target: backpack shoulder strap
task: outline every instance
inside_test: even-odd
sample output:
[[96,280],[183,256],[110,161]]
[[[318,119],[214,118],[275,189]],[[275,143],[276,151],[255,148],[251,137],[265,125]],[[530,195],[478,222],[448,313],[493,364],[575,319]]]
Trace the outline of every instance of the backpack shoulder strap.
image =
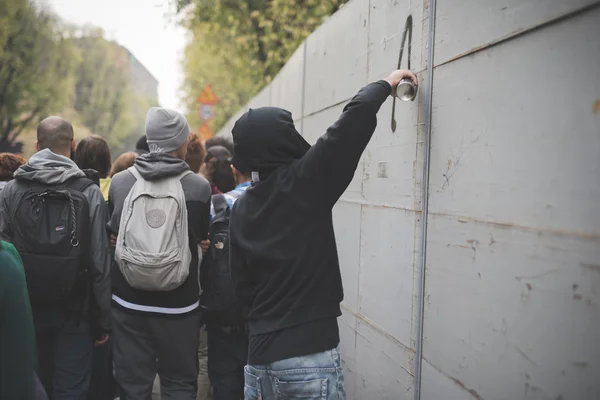
[[143,178],[139,172],[135,167],[136,166],[132,166],[128,168],[128,170],[136,179],[137,180],[143,180]]
[[181,180],[188,175],[190,175],[195,174],[190,170],[189,169],[185,171],[178,175],[178,179],[179,181]]
[[228,208],[228,205],[224,194],[216,194],[212,196],[213,205],[214,209],[216,215],[224,211]]
[[95,182],[91,179],[86,176],[87,177],[78,177],[73,179],[69,181],[67,186],[79,192],[82,192],[90,186],[95,185]]

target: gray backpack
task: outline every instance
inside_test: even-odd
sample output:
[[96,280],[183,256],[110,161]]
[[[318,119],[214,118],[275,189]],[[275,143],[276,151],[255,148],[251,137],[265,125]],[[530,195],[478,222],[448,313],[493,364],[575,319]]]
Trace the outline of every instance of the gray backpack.
[[121,272],[128,283],[133,288],[151,291],[170,291],[184,283],[189,273],[189,267],[192,257],[189,246],[187,209],[181,179],[188,174],[193,174],[189,170],[179,175],[155,181],[145,181],[134,166],[127,169],[132,173],[136,180],[124,202],[120,223],[115,254],[115,258]]

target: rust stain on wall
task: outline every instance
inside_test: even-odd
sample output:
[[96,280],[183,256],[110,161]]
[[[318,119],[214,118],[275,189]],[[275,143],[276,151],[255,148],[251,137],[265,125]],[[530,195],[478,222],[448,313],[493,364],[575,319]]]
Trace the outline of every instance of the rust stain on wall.
[[580,266],[584,268],[589,269],[596,272],[600,273],[600,265],[595,264],[581,263],[580,262]]
[[468,221],[492,225],[499,228],[510,229],[518,229],[530,232],[537,232],[539,235],[544,234],[554,235],[560,237],[572,237],[584,240],[588,240],[600,243],[600,234],[568,230],[539,227],[530,226],[509,222],[497,221],[484,219],[470,216],[439,212],[430,211],[428,216],[451,218],[449,219]]
[[474,389],[470,389],[465,386],[461,381],[453,377],[449,377],[453,382],[466,391],[472,395],[475,399],[479,400],[483,400],[483,399]]
[[596,100],[593,105],[593,114],[597,114],[600,109],[600,99],[598,100]]

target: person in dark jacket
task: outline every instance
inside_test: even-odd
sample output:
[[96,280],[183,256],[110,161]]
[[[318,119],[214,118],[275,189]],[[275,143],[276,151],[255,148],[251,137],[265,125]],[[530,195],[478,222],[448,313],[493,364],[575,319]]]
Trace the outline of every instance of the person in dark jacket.
[[[110,184],[109,174],[112,166],[110,149],[108,144],[105,139],[97,135],[91,135],[82,139],[78,144],[75,153],[74,161],[88,176],[98,184],[105,200],[108,200],[108,192]],[[95,171],[95,174],[90,171]]]
[[220,146],[225,147],[231,154],[233,151],[233,145],[232,141],[228,138],[223,136],[215,136],[205,141],[204,145],[206,150],[210,149],[212,147],[216,146]]
[[136,147],[135,152],[140,155],[143,155],[149,153],[149,146],[147,141],[147,137],[148,136],[144,135],[140,137],[136,143]]
[[[214,391],[213,400],[220,400],[239,399],[243,397],[244,389],[244,367],[247,361],[248,349],[248,328],[242,307],[234,300],[228,307],[212,310],[208,306],[204,311],[204,318],[208,335],[208,372]],[[218,234],[211,238],[214,242],[214,250],[208,252],[203,265],[203,304],[206,308],[206,295],[225,294],[233,292],[230,279],[225,281],[216,278],[211,273],[207,274],[207,268],[220,268],[219,262],[229,262],[228,257],[219,254],[219,241]],[[250,170],[237,159],[235,164],[229,165],[231,174],[235,179],[237,185],[233,190],[222,195],[230,210],[238,198],[242,196],[251,185]],[[227,220],[217,214],[215,197],[211,209],[211,221],[215,223],[215,218],[219,218],[217,224],[222,224]]]
[[[211,189],[205,178],[195,174],[186,174],[181,181],[187,207],[189,243],[192,256],[188,277],[181,286],[169,291],[147,291],[134,288],[128,284],[118,267],[114,267],[112,284],[113,354],[117,381],[125,393],[127,400],[147,400],[150,396],[157,371],[160,378],[162,398],[196,400],[198,366],[197,353],[201,315],[199,307],[200,290],[198,277],[202,253],[199,246],[208,234]],[[190,169],[185,161],[189,134],[189,129],[186,119],[177,111],[156,107],[149,109],[146,120],[146,131],[150,152],[136,159],[134,166],[143,179],[152,181],[180,175]],[[118,235],[121,216],[125,199],[137,180],[128,169],[113,176],[109,192],[109,206],[112,212],[108,228],[111,234]]]
[[249,308],[250,330],[248,364],[245,369],[246,399],[303,398],[343,399],[344,394],[337,319],[341,314],[340,307],[343,291],[332,218],[332,208],[351,182],[360,159],[376,127],[378,110],[402,78],[410,78],[417,84],[416,76],[408,71],[395,71],[386,79],[367,85],[346,105],[340,119],[311,147],[295,129],[291,113],[285,110],[269,107],[250,110],[237,121],[232,131],[234,140],[234,160],[239,159],[251,169],[254,186],[236,201],[232,211],[230,227],[232,276],[237,295]]
[[226,193],[234,189],[236,185],[235,179],[230,168],[230,160],[233,154],[224,146],[215,145],[207,149],[206,156],[201,171],[211,184],[212,194],[219,194]]
[[[82,191],[89,209],[89,228],[86,243],[90,243],[88,269],[84,276],[85,286],[90,286],[89,295],[80,296],[78,292],[74,298],[56,303],[37,302],[31,305],[36,333],[40,378],[52,399],[85,398],[89,386],[92,348],[96,339],[96,345],[105,345],[110,335],[110,258],[109,243],[105,228],[108,217],[107,205],[98,186],[91,184]],[[85,178],[85,173],[70,159],[75,147],[73,127],[69,122],[59,117],[47,117],[37,127],[37,152],[30,159],[28,163],[20,167],[14,174],[15,179],[9,182],[0,193],[0,237],[14,243],[23,257],[23,252],[12,239],[15,231],[13,219],[21,196],[28,191],[30,185],[43,185],[49,188],[65,186],[74,180]],[[25,262],[26,273],[29,265]]]

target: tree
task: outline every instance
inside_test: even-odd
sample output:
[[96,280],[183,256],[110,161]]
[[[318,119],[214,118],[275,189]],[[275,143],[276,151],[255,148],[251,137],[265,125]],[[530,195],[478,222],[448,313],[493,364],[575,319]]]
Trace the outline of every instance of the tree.
[[196,100],[204,87],[210,83],[219,97],[219,103],[215,110],[215,116],[210,125],[213,129],[217,129],[224,124],[231,115],[249,101],[253,95],[265,84],[260,69],[256,67],[256,62],[246,54],[238,54],[234,57],[235,51],[227,40],[209,35],[204,26],[197,26],[192,33],[193,40],[185,47],[184,66],[185,83],[181,89],[189,112],[187,116],[189,124],[193,127],[199,127],[201,122],[199,118]]
[[75,110],[79,112],[83,123],[94,133],[103,136],[113,145],[117,145],[120,141],[131,133],[135,123],[131,110],[131,104],[134,99],[129,87],[129,67],[127,54],[118,44],[106,40],[101,29],[91,28],[85,28],[75,32],[71,40],[79,52],[81,61],[75,72],[75,96],[73,106]]
[[71,96],[72,78],[72,71],[77,62],[77,54],[65,38],[62,27],[52,15],[41,9],[35,9],[28,0],[0,0],[0,9],[2,13],[0,20],[0,147],[12,143],[27,128],[49,112],[59,110],[69,102]]
[[183,90],[190,112],[189,119],[196,122],[195,96],[199,95],[202,84],[211,83],[223,99],[213,125],[216,130],[238,109],[262,88],[271,81],[302,41],[330,15],[339,9],[348,0],[174,0],[178,11],[187,15],[184,24],[190,32],[192,38],[186,49],[184,65],[185,76]]

